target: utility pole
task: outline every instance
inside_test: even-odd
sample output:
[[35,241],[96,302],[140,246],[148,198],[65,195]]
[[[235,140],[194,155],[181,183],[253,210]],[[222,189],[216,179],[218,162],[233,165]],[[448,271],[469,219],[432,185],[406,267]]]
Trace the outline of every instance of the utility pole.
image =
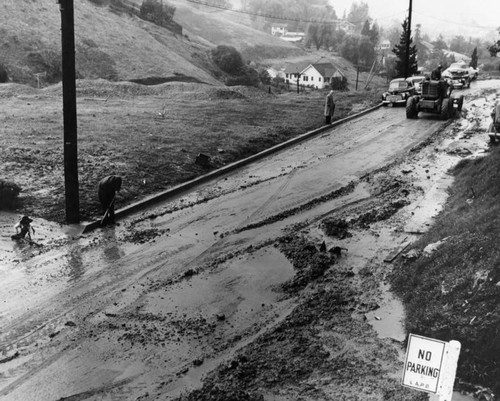
[[76,98],[75,48],[74,27],[74,0],[57,0],[60,6],[61,18],[62,44],[62,78],[63,94],[64,152],[65,199],[66,201],[66,222],[69,224],[76,224],[80,222],[79,209],[78,155],[77,148],[77,121]]
[[410,67],[409,65],[410,61],[410,51],[411,29],[412,7],[412,0],[409,0],[409,9],[408,24],[407,28],[406,49],[405,71],[404,77],[407,78],[409,77]]

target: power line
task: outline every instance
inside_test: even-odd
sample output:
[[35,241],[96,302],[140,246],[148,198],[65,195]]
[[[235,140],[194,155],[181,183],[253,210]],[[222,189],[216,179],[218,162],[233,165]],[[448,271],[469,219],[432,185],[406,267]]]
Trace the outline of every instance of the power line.
[[414,14],[415,13],[427,18],[431,18],[435,20],[459,26],[464,26],[473,28],[486,29],[494,29],[494,30],[498,29],[498,27],[488,26],[483,26],[476,24],[457,23],[456,21],[451,21],[424,14],[414,10]]
[[[325,20],[311,19],[291,18],[293,17],[278,16],[270,14],[266,14],[241,10],[237,10],[221,5],[210,3],[205,1],[195,0],[185,0],[192,3],[199,4],[206,6],[220,9],[237,13],[257,16],[265,18],[280,20],[298,22],[325,24],[330,23],[334,24],[338,24],[346,20],[333,19]],[[365,22],[363,21],[356,21],[352,22],[348,21],[354,25],[358,23]],[[388,17],[382,17],[385,18],[390,18]]]

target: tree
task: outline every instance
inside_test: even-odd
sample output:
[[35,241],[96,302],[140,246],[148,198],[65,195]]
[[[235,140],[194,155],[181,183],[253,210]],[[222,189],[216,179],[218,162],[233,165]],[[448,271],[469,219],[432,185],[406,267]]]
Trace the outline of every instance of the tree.
[[436,40],[432,42],[433,45],[435,49],[440,50],[448,50],[448,46],[445,41],[441,33]]
[[320,23],[319,31],[320,43],[322,47],[328,50],[329,48],[334,47],[336,43],[335,36],[335,30],[333,24],[325,22],[321,24]]
[[260,82],[264,84],[265,85],[269,85],[271,82],[271,77],[268,72],[267,69],[263,68],[259,68],[258,71]]
[[395,71],[397,76],[406,77],[410,76],[418,72],[417,55],[417,50],[415,45],[412,45],[413,40],[410,35],[409,44],[409,48],[408,67],[406,64],[407,59],[408,29],[409,31],[408,16],[402,24],[403,32],[401,33],[400,40],[399,44],[396,44],[392,50],[396,57]]
[[[491,44],[493,45],[488,46],[488,50],[490,54],[491,57],[496,57],[497,55],[500,51],[500,40],[496,41],[498,42]],[[499,34],[500,32],[500,28],[498,28]]]
[[4,83],[8,82],[9,79],[8,74],[6,67],[2,64],[0,62],[0,83]]
[[366,36],[370,36],[370,21],[368,20],[366,20],[361,31],[361,34]]
[[319,24],[315,23],[310,23],[308,26],[306,34],[306,47],[310,47],[311,45],[315,46],[317,50],[319,50],[321,45],[321,41],[319,29]]
[[449,49],[454,52],[465,54],[468,52],[468,48],[469,46],[467,41],[463,36],[459,35],[453,37],[450,43]]
[[244,66],[244,63],[241,55],[234,47],[225,45],[220,45],[211,50],[212,58],[213,60],[218,67],[225,72],[230,74],[237,75],[240,73]]
[[157,25],[165,27],[172,21],[175,13],[176,8],[161,1],[157,0],[143,0],[142,4],[140,8],[140,17],[145,20],[152,22]]
[[360,3],[354,2],[351,6],[347,19],[348,21],[356,26],[358,32],[360,32],[365,22],[370,19],[369,14],[369,7],[367,3],[361,2]]
[[478,60],[477,47],[473,50],[471,57],[471,60],[469,65],[474,68],[476,69],[478,64]]
[[359,48],[358,44],[359,44],[358,36],[350,34],[345,36],[340,48],[340,53],[342,57],[343,57],[352,63],[357,65],[359,61]]
[[345,58],[351,62],[356,65],[363,65],[367,67],[371,65],[375,58],[375,51],[373,45],[368,37],[363,35],[357,34],[347,35],[342,43],[340,51],[341,55]]
[[359,39],[358,47],[359,53],[358,59],[360,64],[367,66],[371,66],[375,59],[375,55],[376,55],[374,46],[369,37],[361,35]]
[[423,40],[421,32],[421,24],[417,24],[415,30],[414,42],[417,50],[418,60],[419,63],[422,64],[428,59],[429,52],[427,48],[423,43]]
[[378,24],[375,22],[374,22],[369,32],[369,36],[370,40],[374,46],[378,44],[379,43],[380,35],[380,30]]

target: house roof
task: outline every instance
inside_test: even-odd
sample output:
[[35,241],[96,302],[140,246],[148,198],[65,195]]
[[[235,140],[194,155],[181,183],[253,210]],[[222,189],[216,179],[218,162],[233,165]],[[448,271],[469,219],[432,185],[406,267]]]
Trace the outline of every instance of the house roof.
[[286,64],[284,72],[287,73],[296,73],[301,72],[310,65],[312,65],[308,62],[299,62],[301,63],[296,63]]
[[311,67],[317,70],[319,74],[323,76],[324,77],[331,77],[338,71],[340,75],[344,75],[339,69],[332,64],[330,63],[313,63],[315,64],[310,64],[300,72],[304,72],[306,70]]

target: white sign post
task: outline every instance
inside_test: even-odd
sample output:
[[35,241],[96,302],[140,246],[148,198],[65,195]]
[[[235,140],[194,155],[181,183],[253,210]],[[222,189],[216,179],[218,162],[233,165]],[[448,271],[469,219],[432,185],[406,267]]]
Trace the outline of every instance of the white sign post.
[[436,394],[439,396],[439,401],[450,401],[452,396],[453,388],[460,349],[460,344],[457,340],[448,342],[411,334],[410,333],[409,338],[402,380],[402,385],[414,389]]

